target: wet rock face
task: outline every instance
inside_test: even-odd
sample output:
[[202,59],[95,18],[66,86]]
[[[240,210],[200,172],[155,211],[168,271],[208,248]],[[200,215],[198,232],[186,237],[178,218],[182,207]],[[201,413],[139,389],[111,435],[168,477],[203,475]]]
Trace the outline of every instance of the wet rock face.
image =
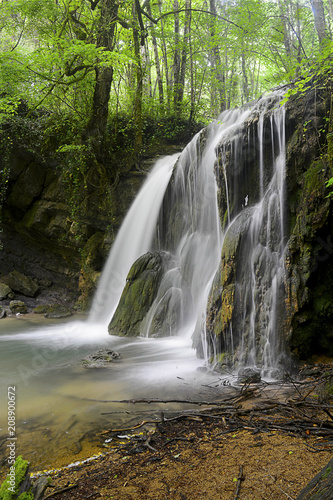
[[[18,271],[37,280],[51,283],[41,288],[44,296],[55,296],[56,300],[64,299],[72,306],[81,294],[80,307],[88,308],[99,275],[107,256],[115,235],[128,209],[145,177],[145,172],[127,172],[124,176],[120,174],[116,185],[103,165],[92,166],[87,174],[87,189],[83,188],[76,203],[78,221],[73,222],[73,210],[68,192],[63,184],[53,159],[43,161],[17,144],[9,160],[9,180],[5,205],[3,209],[1,242],[3,246],[0,256],[0,276],[4,278],[13,271]],[[147,160],[147,169],[151,166]],[[0,157],[0,170],[2,165]]]
[[154,253],[148,252],[142,256],[133,264],[127,277],[127,281],[115,313],[109,325],[108,330],[110,335],[131,336],[138,336],[141,332],[142,322],[153,303],[156,297],[163,274],[170,261],[170,255],[164,252],[158,252]]
[[[333,249],[331,237],[333,231],[332,200],[328,198],[325,183],[331,176],[333,160],[330,156],[330,146],[326,157],[318,158],[320,152],[326,151],[326,141],[331,141],[322,132],[318,136],[318,130],[324,130],[330,108],[330,96],[324,89],[319,99],[312,89],[300,98],[296,96],[286,104],[286,147],[284,237],[284,274],[277,291],[282,297],[274,319],[278,334],[277,347],[303,360],[316,353],[333,356]],[[246,320],[246,312],[251,309],[251,302],[240,285],[243,271],[250,258],[247,251],[245,213],[237,217],[238,230],[228,231],[222,251],[220,269],[214,281],[207,310],[207,334],[217,348],[217,353],[230,352],[238,346],[240,329],[249,329],[250,320],[254,321],[256,333],[267,311],[260,307],[253,316]],[[258,201],[258,183],[249,182],[260,156],[257,149],[245,161],[242,156],[249,144],[249,137],[258,135],[258,121],[250,121],[247,135],[243,133],[240,142],[240,151],[237,165],[232,158],[232,147],[220,147],[218,164],[216,169],[219,191],[219,210],[222,227],[226,227],[228,206],[225,179],[220,165],[223,157],[227,170],[231,164],[239,167],[228,176],[229,196],[229,209],[232,215],[238,214],[243,202],[243,209]],[[259,251],[254,257],[252,279],[260,284],[258,295],[267,293],[268,282],[259,278],[268,266]],[[240,171],[244,172],[244,181],[239,176],[241,195],[236,194],[234,178]],[[269,115],[263,119],[264,139],[271,125]],[[265,172],[264,186],[269,178],[270,172]],[[272,227],[272,238],[277,234],[276,228]]]

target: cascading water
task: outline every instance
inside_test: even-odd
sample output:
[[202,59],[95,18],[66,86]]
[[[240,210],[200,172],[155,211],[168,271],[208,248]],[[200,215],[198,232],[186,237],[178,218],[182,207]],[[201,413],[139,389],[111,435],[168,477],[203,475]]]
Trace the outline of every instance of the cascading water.
[[91,322],[108,324],[116,308],[126,281],[127,275],[133,262],[141,255],[149,250],[154,233],[162,199],[171,176],[173,167],[178,155],[174,155],[158,160],[135,200],[126,217],[120,229],[109,256],[102,275],[94,298],[89,317]]
[[211,328],[210,333],[215,352],[219,354],[215,360],[221,359],[221,352],[226,358],[226,364],[235,368],[250,366],[260,368],[263,376],[275,375],[282,364],[283,350],[279,330],[279,314],[283,307],[284,252],[285,246],[284,186],[285,176],[285,111],[278,105],[282,95],[278,92],[261,100],[253,107],[244,124],[236,128],[233,135],[225,138],[224,142],[219,144],[219,163],[222,163],[223,175],[220,175],[220,186],[224,185],[224,200],[220,204],[228,215],[223,237],[221,282],[223,286],[219,317],[216,313],[211,323],[216,325],[219,318],[219,328]]

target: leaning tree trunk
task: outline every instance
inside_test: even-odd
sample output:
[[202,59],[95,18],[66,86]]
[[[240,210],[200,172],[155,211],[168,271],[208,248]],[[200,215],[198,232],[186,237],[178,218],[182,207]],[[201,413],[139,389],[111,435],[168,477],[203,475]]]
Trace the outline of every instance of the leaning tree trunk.
[[[95,70],[96,78],[91,113],[83,134],[83,139],[92,138],[99,144],[104,136],[106,128],[108,115],[108,107],[109,103],[111,86],[113,78],[113,69],[111,66],[103,67],[96,66]],[[97,47],[102,47],[111,52],[114,47],[114,39],[115,27],[117,19],[118,9],[118,3],[114,0],[101,0],[100,5],[100,17],[98,22],[96,43]]]

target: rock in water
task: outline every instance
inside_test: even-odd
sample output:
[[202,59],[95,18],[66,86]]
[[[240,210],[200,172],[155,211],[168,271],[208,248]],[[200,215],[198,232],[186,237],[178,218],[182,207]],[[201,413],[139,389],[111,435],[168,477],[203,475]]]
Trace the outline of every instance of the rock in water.
[[63,305],[59,304],[42,304],[33,309],[34,314],[44,314],[44,317],[51,319],[58,319],[68,317],[72,315],[72,311],[67,307]]
[[112,361],[121,357],[119,353],[106,348],[104,348],[94,353],[83,358],[82,363],[83,367],[88,368],[104,368],[108,366]]
[[242,384],[257,383],[261,382],[261,372],[259,369],[250,367],[246,367],[239,370],[238,375],[238,383]]
[[164,271],[171,259],[171,256],[165,252],[158,252],[154,253],[148,252],[136,260],[132,266],[127,277],[127,282],[125,286],[117,308],[108,328],[109,334],[123,336],[136,336],[140,334],[140,328],[142,322],[153,303],[156,297]]

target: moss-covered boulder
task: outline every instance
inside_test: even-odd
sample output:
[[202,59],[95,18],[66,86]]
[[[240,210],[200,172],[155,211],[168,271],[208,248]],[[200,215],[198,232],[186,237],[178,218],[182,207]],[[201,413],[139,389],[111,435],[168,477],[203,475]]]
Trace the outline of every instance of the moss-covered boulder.
[[22,301],[18,300],[14,300],[10,302],[9,307],[12,314],[25,314],[28,312],[26,304]]
[[21,293],[26,296],[30,297],[34,297],[37,293],[39,289],[39,287],[35,281],[28,276],[27,276],[15,270],[8,274],[7,279],[7,283],[10,288],[15,291]]
[[2,300],[8,297],[9,298],[14,298],[15,294],[14,293],[8,285],[4,283],[0,283],[0,300]]
[[124,289],[117,308],[108,328],[109,334],[113,335],[128,336],[138,336],[141,332],[141,326],[142,322],[156,298],[159,286],[164,272],[170,262],[171,256],[164,252],[160,252],[154,253],[148,252],[135,261],[131,268],[127,277],[127,282]]
[[45,317],[51,319],[58,319],[68,317],[72,315],[72,311],[67,307],[61,304],[41,304],[33,309],[34,314],[44,314]]

